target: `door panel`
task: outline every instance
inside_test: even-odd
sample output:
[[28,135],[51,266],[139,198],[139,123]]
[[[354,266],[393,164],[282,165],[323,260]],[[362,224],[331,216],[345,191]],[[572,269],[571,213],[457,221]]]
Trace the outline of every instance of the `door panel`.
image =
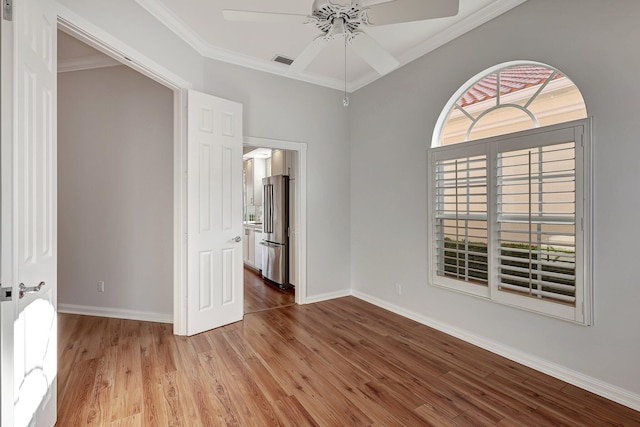
[[[12,32],[3,32],[3,39],[8,33],[12,39],[13,56],[9,58],[3,55],[3,80],[11,74],[14,90],[12,99],[2,98],[2,109],[11,109],[13,129],[8,133],[3,130],[2,145],[2,236],[11,235],[11,239],[3,239],[2,276],[3,284],[12,286],[12,301],[2,302],[2,344],[12,343],[13,352],[3,352],[2,375],[2,424],[18,426],[54,426],[56,419],[57,337],[56,311],[57,303],[57,218],[56,145],[56,17],[51,0],[24,0],[13,2]],[[5,322],[12,319],[13,328],[8,328]],[[6,381],[11,372],[13,381]]]
[[187,334],[191,335],[241,320],[243,315],[242,244],[235,239],[242,234],[242,105],[195,91],[189,91],[188,100],[187,196],[188,200],[188,223],[187,248],[188,252],[187,283]]

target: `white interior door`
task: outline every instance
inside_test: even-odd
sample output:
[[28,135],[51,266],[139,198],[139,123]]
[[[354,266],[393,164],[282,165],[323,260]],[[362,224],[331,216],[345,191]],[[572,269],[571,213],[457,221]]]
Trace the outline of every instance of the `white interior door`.
[[[1,330],[2,348],[2,426],[54,426],[56,419],[57,337],[56,311],[57,267],[56,114],[56,14],[51,0],[21,0],[13,2],[12,23],[3,19],[2,46],[2,118],[2,256],[1,273],[3,287],[11,287],[12,300],[2,302],[2,323]],[[7,79],[11,81],[12,93],[7,95]]]
[[241,320],[243,316],[242,199],[242,105],[199,92],[189,90],[188,97],[187,190],[188,208],[187,245],[187,334],[192,335]]

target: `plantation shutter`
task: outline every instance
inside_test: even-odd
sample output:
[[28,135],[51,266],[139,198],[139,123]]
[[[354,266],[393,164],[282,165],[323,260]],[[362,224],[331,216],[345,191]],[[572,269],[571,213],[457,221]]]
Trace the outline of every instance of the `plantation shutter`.
[[488,285],[488,270],[487,245],[488,241],[487,214],[487,163],[486,154],[469,157],[436,160],[434,164],[435,178],[434,176],[435,216],[434,230],[436,275],[440,277],[484,286]]
[[497,226],[498,290],[573,305],[576,301],[576,143],[569,142],[497,153],[496,173],[497,193]]

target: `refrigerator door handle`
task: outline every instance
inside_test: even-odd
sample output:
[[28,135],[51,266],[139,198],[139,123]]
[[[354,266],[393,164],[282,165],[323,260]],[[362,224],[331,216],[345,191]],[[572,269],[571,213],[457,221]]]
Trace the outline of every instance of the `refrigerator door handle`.
[[284,244],[278,243],[274,243],[265,241],[261,241],[260,244],[268,247],[275,248],[279,248],[285,246]]
[[274,233],[274,214],[273,216],[274,210],[274,189],[273,184],[269,184],[269,197],[270,205],[269,203],[270,217],[270,226],[269,224],[270,229],[269,231],[270,233]]
[[268,223],[269,225],[268,208],[269,204],[268,201],[268,197],[267,184],[263,185],[263,231],[264,233],[268,233]]
[[269,205],[270,207],[269,198],[268,186],[266,183],[263,187],[264,195],[264,204],[263,213],[264,217],[263,224],[263,229],[264,233],[269,233],[269,225],[270,221],[269,214]]
[[273,184],[268,184],[264,186],[266,205],[264,215],[265,213],[265,220],[264,229],[265,233],[273,233]]

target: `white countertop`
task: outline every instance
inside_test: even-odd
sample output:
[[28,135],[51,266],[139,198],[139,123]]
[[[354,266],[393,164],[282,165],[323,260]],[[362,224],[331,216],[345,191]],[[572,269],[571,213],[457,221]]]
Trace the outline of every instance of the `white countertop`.
[[246,222],[244,222],[243,226],[247,228],[251,228],[257,231],[262,232],[262,223]]

